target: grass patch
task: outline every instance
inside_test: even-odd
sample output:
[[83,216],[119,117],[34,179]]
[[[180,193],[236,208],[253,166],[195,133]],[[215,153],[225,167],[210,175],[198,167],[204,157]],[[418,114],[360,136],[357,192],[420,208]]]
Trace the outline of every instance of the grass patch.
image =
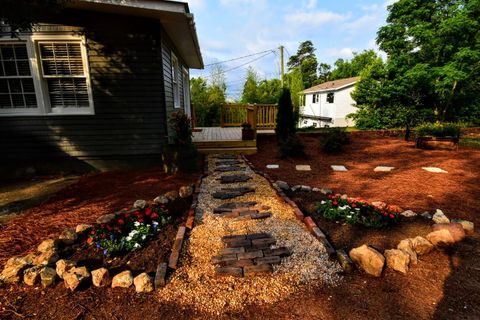
[[478,137],[469,137],[461,138],[459,142],[459,145],[463,147],[467,147],[480,149],[480,136]]

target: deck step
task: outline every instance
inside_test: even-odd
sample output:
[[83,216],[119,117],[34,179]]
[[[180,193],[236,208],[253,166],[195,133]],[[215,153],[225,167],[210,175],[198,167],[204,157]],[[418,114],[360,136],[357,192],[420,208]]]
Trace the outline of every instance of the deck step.
[[256,141],[254,140],[219,140],[217,141],[194,141],[194,143],[197,147],[198,149],[207,148],[233,148],[252,147],[256,147]]
[[257,148],[255,147],[235,147],[233,148],[199,148],[196,150],[200,153],[205,154],[242,154],[247,155],[256,154],[257,152]]

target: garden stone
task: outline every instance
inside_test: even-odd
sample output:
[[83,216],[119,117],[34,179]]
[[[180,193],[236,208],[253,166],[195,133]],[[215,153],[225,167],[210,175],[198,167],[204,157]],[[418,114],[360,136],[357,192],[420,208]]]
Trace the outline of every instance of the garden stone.
[[345,172],[349,170],[344,166],[342,165],[331,165],[332,170],[338,172]]
[[413,247],[413,242],[411,239],[407,238],[408,239],[401,240],[397,246],[397,249],[401,250],[408,254],[410,257],[410,261],[412,264],[416,264],[418,260],[417,254]]
[[433,225],[433,229],[434,231],[443,230],[447,230],[451,235],[455,242],[457,242],[462,241],[465,237],[465,232],[461,224],[459,223],[451,222],[453,223],[443,224],[445,223],[437,224]]
[[312,187],[312,192],[321,192],[321,189],[316,187],[314,187],[313,189]]
[[450,223],[450,221],[448,217],[444,214],[442,210],[438,209],[437,209],[435,213],[432,218],[432,219],[436,224],[443,223]]
[[89,231],[92,227],[93,229],[93,226],[88,224],[80,224],[76,226],[75,232],[78,234],[79,234]]
[[413,249],[417,254],[418,255],[423,255],[429,253],[432,249],[433,251],[433,245],[426,239],[420,236],[418,236],[412,239],[411,240]]
[[309,186],[303,185],[301,187],[301,191],[307,192],[311,192],[312,190],[313,189]]
[[334,192],[330,189],[326,188],[322,188],[320,191],[324,194],[326,195],[327,194],[331,194]]
[[131,271],[127,270],[127,271],[122,272],[113,277],[112,282],[112,288],[120,287],[123,288],[129,288],[133,283],[133,277]]
[[231,183],[242,182],[246,182],[251,179],[252,179],[252,177],[242,174],[238,175],[233,175],[225,176],[221,176],[220,181],[222,184]]
[[459,219],[452,219],[452,222],[455,222],[461,224],[463,228],[467,234],[473,234],[474,232],[474,223],[470,221]]
[[419,215],[425,219],[430,220],[432,219],[432,215],[428,212],[425,212]]
[[434,245],[440,247],[447,246],[452,244],[455,242],[454,239],[449,231],[445,229],[441,229],[443,230],[438,230],[430,233],[425,237]]
[[56,272],[58,276],[62,279],[64,278],[64,275],[67,271],[68,273],[70,269],[76,266],[76,262],[71,260],[62,259],[56,262]]
[[36,266],[43,266],[52,265],[56,263],[59,259],[59,255],[55,249],[52,249],[48,251],[43,253],[42,253],[33,260],[33,264]]
[[279,180],[278,179],[275,183],[279,188],[285,191],[289,190],[290,188],[287,182]]
[[159,195],[161,196],[157,196],[154,200],[153,199],[154,203],[159,204],[166,204],[170,201],[168,199],[165,195]]
[[440,168],[434,167],[422,167],[422,169],[428,172],[435,173],[448,173],[448,172]]
[[380,277],[382,272],[385,261],[384,256],[374,249],[364,244],[361,246],[350,250],[349,255],[352,260],[357,264],[368,274],[372,275],[376,277]]
[[170,191],[166,193],[165,192],[165,197],[170,201],[176,201],[179,197],[179,192],[175,190],[171,190],[173,191]]
[[154,290],[152,277],[151,277],[146,273],[141,273],[141,274],[134,278],[134,281],[135,289],[137,293],[146,292],[151,292]]
[[380,208],[384,208],[388,205],[384,202],[380,201],[375,201],[373,203],[372,201],[372,205],[375,207]]
[[269,164],[265,166],[267,167],[265,168],[270,169],[279,169],[279,165],[277,164]]
[[296,165],[296,170],[299,171],[311,171],[311,169],[310,165]]
[[214,209],[214,213],[217,214],[225,212],[230,212],[236,209],[241,208],[249,208],[253,207],[258,203],[256,202],[232,202],[230,203],[226,203]]
[[93,270],[91,273],[92,277],[92,282],[94,286],[98,287],[102,287],[109,286],[111,283],[111,278],[108,269],[104,268],[100,268],[100,269]]
[[38,281],[40,277],[40,272],[42,269],[42,267],[36,266],[35,267],[29,268],[24,271],[24,277],[23,279],[25,284],[29,285],[30,286],[34,286]]
[[146,201],[144,200],[136,200],[133,205],[134,208],[140,210],[145,208],[146,206]]
[[243,171],[247,168],[243,167],[242,167],[235,165],[233,166],[225,166],[217,167],[215,170],[215,171],[224,172]]
[[20,281],[21,271],[31,264],[31,261],[30,261],[24,257],[11,257],[7,262],[2,273],[2,277],[6,283],[15,283],[19,281]]
[[386,259],[387,267],[392,268],[392,269],[402,273],[405,274],[408,272],[408,268],[410,261],[410,255],[402,250],[396,249],[392,249],[390,250],[385,250],[384,255]]
[[49,251],[53,249],[57,249],[58,241],[59,240],[53,239],[46,239],[48,240],[44,240],[37,248],[37,250],[41,253],[43,253]]
[[66,288],[68,288],[72,291],[76,290],[79,286],[87,281],[91,276],[90,272],[88,271],[86,267],[74,267],[64,274],[64,281]]
[[43,287],[47,287],[52,286],[55,282],[57,273],[56,275],[56,273],[55,269],[49,267],[45,267],[41,269],[40,274],[41,282]]
[[347,194],[343,194],[341,197],[342,200],[348,200],[348,195]]
[[60,234],[59,239],[61,241],[65,244],[68,245],[74,244],[78,237],[77,233],[74,230],[70,229],[64,229],[62,233]]
[[411,210],[407,210],[402,212],[401,211],[400,215],[408,218],[417,216],[417,214]]
[[179,190],[179,194],[180,198],[186,198],[190,197],[193,193],[193,188],[190,186],[181,186]]
[[291,190],[294,192],[301,189],[302,186],[300,185],[296,185],[292,187],[291,186]]
[[101,216],[96,220],[97,224],[107,224],[114,220],[116,217],[116,215],[114,214],[106,214]]
[[374,172],[391,172],[394,168],[395,167],[383,166],[376,166],[378,167],[374,168]]

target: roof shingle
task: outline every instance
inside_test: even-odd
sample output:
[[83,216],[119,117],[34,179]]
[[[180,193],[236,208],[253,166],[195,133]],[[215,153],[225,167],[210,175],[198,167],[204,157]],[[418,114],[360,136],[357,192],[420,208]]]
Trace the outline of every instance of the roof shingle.
[[340,79],[335,80],[326,82],[312,87],[304,90],[303,93],[311,93],[321,91],[330,90],[334,90],[339,88],[356,82],[360,77],[356,76],[358,77],[355,77]]

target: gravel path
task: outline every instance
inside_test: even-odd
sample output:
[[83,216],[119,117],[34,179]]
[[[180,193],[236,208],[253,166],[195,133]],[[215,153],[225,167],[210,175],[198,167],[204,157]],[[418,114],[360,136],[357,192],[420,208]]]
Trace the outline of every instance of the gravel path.
[[[168,285],[159,291],[160,299],[188,305],[202,312],[218,314],[230,311],[241,311],[244,306],[251,304],[272,304],[307,286],[328,285],[335,285],[340,278],[338,274],[340,268],[336,263],[329,261],[324,247],[309,233],[304,224],[296,219],[292,208],[278,198],[266,179],[256,174],[247,166],[245,173],[253,178],[247,182],[222,184],[217,180],[223,175],[232,175],[240,172],[223,173],[214,171],[216,158],[208,157],[209,175],[203,180],[198,200],[197,214],[195,220],[196,225],[184,247],[181,260],[182,265],[174,274]],[[292,250],[292,255],[282,259],[282,264],[274,266],[274,273],[250,278],[215,277],[215,267],[210,260],[223,246],[221,238],[225,235],[268,232],[278,241],[274,247],[287,247]],[[261,220],[234,221],[228,218],[218,217],[213,214],[213,209],[224,203],[255,200],[259,205],[268,205],[273,217]],[[256,191],[231,200],[217,200],[210,195],[224,187],[244,187],[246,186],[254,187]]]

